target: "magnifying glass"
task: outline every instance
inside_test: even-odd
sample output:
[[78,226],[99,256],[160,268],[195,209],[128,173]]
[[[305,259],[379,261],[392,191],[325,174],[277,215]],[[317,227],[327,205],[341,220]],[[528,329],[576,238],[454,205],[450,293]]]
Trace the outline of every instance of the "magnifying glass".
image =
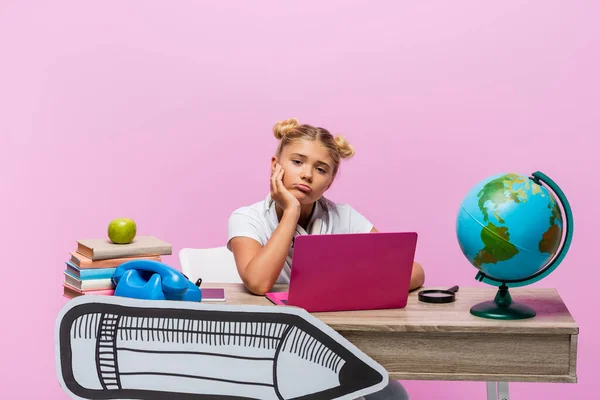
[[455,301],[455,294],[459,288],[458,286],[454,286],[446,290],[423,290],[418,293],[419,302],[420,301],[428,303],[449,303]]

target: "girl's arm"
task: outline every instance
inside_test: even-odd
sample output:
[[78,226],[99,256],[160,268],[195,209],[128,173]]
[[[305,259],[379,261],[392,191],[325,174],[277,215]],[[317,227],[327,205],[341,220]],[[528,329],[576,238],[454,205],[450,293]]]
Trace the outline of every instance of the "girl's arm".
[[[410,286],[409,290],[411,291],[423,286],[425,280],[425,276],[423,267],[417,262],[413,262],[413,267],[411,277]],[[370,232],[378,232],[374,226]]]
[[300,210],[295,213],[292,209],[291,211],[284,211],[282,218],[272,235],[264,247],[254,239],[246,237],[234,237],[230,242],[234,256],[238,272],[246,288],[251,292],[258,295],[263,295],[272,288],[283,268],[292,240],[300,213]]
[[263,295],[272,288],[282,270],[291,245],[297,223],[300,217],[301,209],[300,202],[283,186],[284,169],[278,162],[273,169],[270,181],[271,197],[283,211],[283,215],[277,227],[263,248],[260,243],[253,239],[245,237],[234,237],[230,242],[239,274],[244,284],[249,291],[258,295]]

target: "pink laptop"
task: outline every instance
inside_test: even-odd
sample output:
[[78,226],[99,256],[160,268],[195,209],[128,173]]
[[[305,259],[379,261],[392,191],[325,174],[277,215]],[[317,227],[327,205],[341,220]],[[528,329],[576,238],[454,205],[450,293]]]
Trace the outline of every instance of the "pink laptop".
[[410,282],[418,235],[414,232],[376,232],[368,233],[313,235],[301,235],[296,237],[289,288],[289,292],[269,292],[265,296],[275,304],[301,307],[311,312],[404,308],[408,298]]

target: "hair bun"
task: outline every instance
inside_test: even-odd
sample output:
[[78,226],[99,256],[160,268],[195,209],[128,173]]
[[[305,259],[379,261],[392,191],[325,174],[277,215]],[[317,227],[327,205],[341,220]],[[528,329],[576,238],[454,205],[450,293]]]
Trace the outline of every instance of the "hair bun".
[[341,158],[344,159],[351,158],[355,153],[354,147],[348,143],[346,139],[343,136],[339,135],[334,139],[338,149]]
[[280,121],[275,124],[273,128],[274,137],[280,140],[290,131],[301,124],[299,122],[296,118],[291,118],[289,119]]

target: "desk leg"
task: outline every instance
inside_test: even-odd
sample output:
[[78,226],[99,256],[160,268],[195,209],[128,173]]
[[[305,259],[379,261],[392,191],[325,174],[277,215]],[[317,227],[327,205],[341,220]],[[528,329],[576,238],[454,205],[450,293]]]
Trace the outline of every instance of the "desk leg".
[[509,383],[507,382],[499,382],[497,383],[498,387],[498,399],[501,400],[509,400]]
[[509,400],[509,395],[508,382],[486,382],[487,392],[487,400]]

